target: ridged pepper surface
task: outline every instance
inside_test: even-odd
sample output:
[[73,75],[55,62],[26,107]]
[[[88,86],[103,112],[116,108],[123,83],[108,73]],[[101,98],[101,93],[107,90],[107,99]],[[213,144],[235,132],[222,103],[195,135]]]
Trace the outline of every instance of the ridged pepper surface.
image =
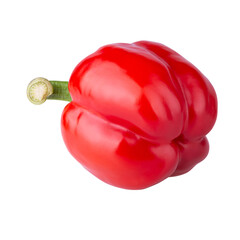
[[68,86],[72,100],[65,108],[62,115],[61,126],[64,141],[71,154],[89,171],[104,182],[121,188],[132,189],[142,189],[153,185],[169,177],[186,173],[207,156],[209,150],[209,146],[206,135],[212,128],[215,122],[217,114],[217,99],[216,94],[210,82],[199,70],[179,54],[162,44],[146,41],[142,41],[131,44],[125,44],[121,43],[104,46],[86,58],[77,65],[72,74]]

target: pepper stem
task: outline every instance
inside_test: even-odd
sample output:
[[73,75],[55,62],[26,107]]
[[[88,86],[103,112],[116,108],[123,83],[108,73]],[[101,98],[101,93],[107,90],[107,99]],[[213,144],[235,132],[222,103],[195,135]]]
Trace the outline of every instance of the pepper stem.
[[47,79],[40,77],[33,79],[29,84],[27,88],[27,96],[30,101],[31,102],[38,105],[43,103],[48,99],[70,101],[72,100],[70,94],[68,90],[68,82],[64,81],[48,81]]

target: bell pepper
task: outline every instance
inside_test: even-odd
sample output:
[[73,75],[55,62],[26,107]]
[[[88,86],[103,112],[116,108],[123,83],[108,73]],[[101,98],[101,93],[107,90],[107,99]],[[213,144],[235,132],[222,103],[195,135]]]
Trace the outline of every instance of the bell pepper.
[[194,66],[175,51],[159,43],[147,41],[140,41],[131,44],[121,43],[107,45],[102,47],[79,63],[74,70],[68,82],[48,81],[42,78],[38,78],[31,82],[28,88],[28,96],[31,101],[37,104],[41,103],[48,99],[60,99],[70,101],[63,111],[61,121],[61,129],[63,138],[69,152],[91,173],[103,181],[114,186],[127,189],[143,189],[158,183],[171,176],[176,176],[186,173],[207,156],[209,149],[209,145],[206,135],[212,128],[216,120],[217,114],[217,98],[213,87],[207,78]]

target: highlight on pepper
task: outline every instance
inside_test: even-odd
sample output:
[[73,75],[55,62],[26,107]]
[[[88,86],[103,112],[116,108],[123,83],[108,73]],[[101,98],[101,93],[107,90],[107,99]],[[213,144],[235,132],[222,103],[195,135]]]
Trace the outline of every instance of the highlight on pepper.
[[209,144],[206,136],[214,125],[217,115],[217,98],[214,88],[206,77],[192,64],[176,52],[162,44],[148,41],[140,41],[131,44],[119,43],[107,45],[102,47],[81,61],[72,72],[69,82],[49,81],[44,78],[35,78],[29,85],[27,89],[27,95],[30,101],[35,104],[41,104],[47,99],[65,100],[69,102],[64,109],[61,118],[61,129],[63,138],[67,148],[74,158],[78,161],[91,173],[103,181],[114,186],[127,189],[143,189],[156,184],[169,177],[184,174],[191,170],[194,166],[207,157],[209,150]]

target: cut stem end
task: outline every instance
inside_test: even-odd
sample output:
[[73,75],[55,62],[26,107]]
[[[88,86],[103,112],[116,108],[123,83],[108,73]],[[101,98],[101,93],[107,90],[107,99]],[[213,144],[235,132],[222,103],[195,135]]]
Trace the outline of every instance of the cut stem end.
[[40,77],[37,78],[33,79],[29,84],[27,88],[27,96],[30,101],[31,102],[38,105],[43,103],[46,101],[47,97],[51,95],[53,92],[53,86],[47,79]]

